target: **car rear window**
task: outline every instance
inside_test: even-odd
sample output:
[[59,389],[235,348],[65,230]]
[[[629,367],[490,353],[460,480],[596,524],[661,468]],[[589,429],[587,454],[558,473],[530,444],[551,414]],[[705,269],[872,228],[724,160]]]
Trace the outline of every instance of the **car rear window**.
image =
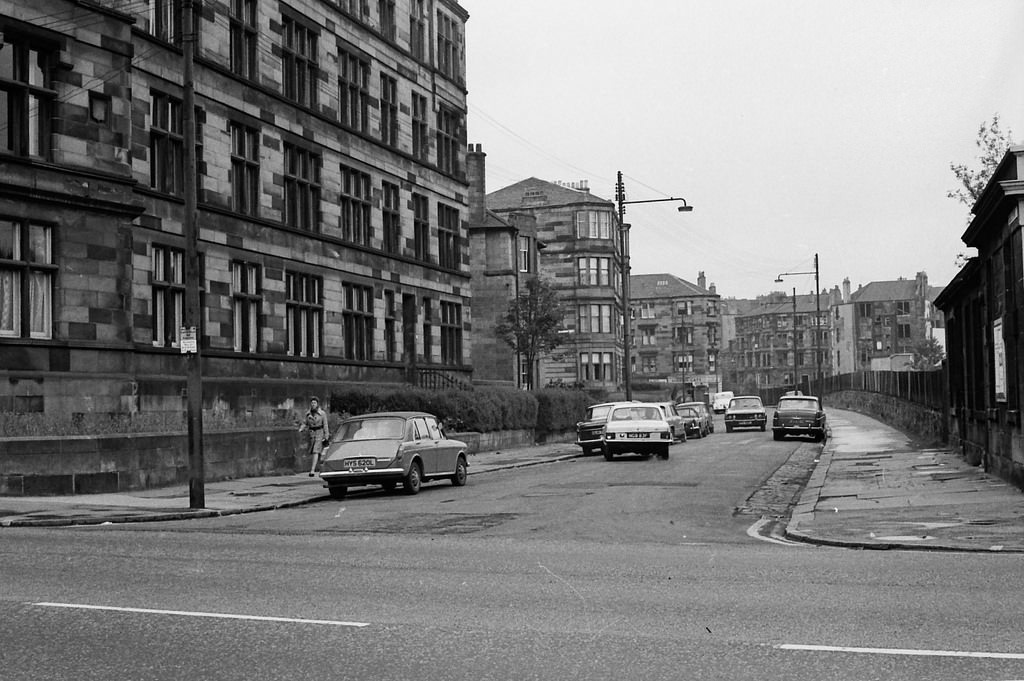
[[736,398],[731,401],[730,406],[732,408],[758,408],[763,406],[759,398]]
[[612,414],[611,421],[636,420],[660,420],[663,418],[658,407],[646,407],[631,406],[616,408]]
[[817,400],[809,399],[785,399],[779,401],[778,408],[783,410],[787,409],[806,410],[815,410],[818,408],[818,404]]
[[341,426],[338,436],[338,440],[398,439],[404,438],[405,420],[401,418],[374,418],[345,421]]

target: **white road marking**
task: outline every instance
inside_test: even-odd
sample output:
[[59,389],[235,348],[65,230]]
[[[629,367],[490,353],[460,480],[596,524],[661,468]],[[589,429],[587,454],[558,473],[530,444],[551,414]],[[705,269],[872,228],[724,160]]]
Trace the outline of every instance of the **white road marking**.
[[367,627],[369,623],[342,621],[262,616],[190,611],[183,611],[106,606],[84,604],[39,602],[31,605],[42,607],[78,609],[165,615],[258,621],[307,624],[355,627]]
[[1003,653],[972,651],[931,650],[921,649],[899,649],[812,645],[788,644],[783,644],[777,647],[784,650],[792,650],[828,652],[860,653],[890,655],[952,657],[1005,659],[1024,660],[1024,653]]

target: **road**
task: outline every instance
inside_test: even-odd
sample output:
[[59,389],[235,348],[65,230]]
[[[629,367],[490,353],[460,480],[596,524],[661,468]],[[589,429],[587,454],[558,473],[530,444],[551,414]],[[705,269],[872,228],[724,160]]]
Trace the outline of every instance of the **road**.
[[759,679],[951,679],[1007,680],[1024,678],[1021,599],[1007,596],[1024,586],[1019,556],[859,551],[786,543],[754,534],[758,503],[777,504],[786,487],[771,475],[788,461],[812,461],[816,445],[773,441],[768,433],[723,431],[673,447],[670,460],[625,458],[611,462],[595,457],[470,477],[464,489],[433,482],[415,497],[372,491],[289,510],[191,521],[56,529],[7,528],[1,533],[0,676],[6,680],[73,679]]

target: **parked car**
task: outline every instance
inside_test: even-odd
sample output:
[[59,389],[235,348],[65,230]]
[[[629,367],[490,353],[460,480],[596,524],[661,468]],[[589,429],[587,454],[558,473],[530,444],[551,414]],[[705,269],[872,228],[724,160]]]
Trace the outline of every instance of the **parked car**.
[[320,476],[332,497],[338,499],[345,498],[349,486],[380,485],[391,491],[400,483],[407,494],[418,494],[423,482],[436,479],[448,479],[457,487],[467,483],[468,468],[466,443],[446,437],[436,417],[425,412],[382,412],[351,417],[341,422],[326,448],[321,466]]
[[609,402],[595,404],[588,407],[583,421],[577,422],[576,427],[577,436],[575,444],[582,448],[582,454],[587,455],[603,451],[605,426],[612,408],[620,404],[629,404],[633,402]]
[[734,396],[733,391],[725,391],[721,392],[715,393],[712,399],[712,408],[715,413],[724,413],[727,409],[731,400]]
[[659,402],[655,404],[661,409],[665,420],[669,423],[673,440],[685,442],[687,438],[687,433],[682,415],[678,412],[674,403],[670,402]]
[[696,409],[700,415],[702,420],[702,429],[701,434],[697,437],[702,437],[714,432],[714,416],[707,404],[703,402],[698,401],[696,402],[686,402],[677,404],[677,409],[683,407]]
[[678,406],[677,410],[683,420],[684,425],[683,428],[687,435],[699,438],[704,437],[704,418],[696,408],[685,406]]
[[611,410],[605,429],[603,453],[606,460],[611,461],[616,454],[629,453],[636,453],[646,456],[654,454],[663,459],[669,458],[669,449],[673,441],[670,427],[658,405],[653,403],[638,403],[624,403],[614,406]]
[[773,436],[775,440],[781,440],[788,435],[811,435],[816,442],[822,442],[826,436],[826,416],[817,397],[804,395],[780,396],[773,416],[772,425]]
[[731,432],[736,428],[758,428],[762,431],[766,431],[767,418],[766,411],[759,396],[740,396],[731,399],[725,413],[725,424],[727,432]]

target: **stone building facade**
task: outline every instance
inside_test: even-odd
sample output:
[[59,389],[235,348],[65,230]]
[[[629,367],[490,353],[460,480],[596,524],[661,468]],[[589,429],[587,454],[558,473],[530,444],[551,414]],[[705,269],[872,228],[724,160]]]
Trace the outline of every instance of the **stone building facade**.
[[529,178],[486,195],[487,209],[499,217],[512,221],[512,216],[529,216],[536,222],[536,237],[545,247],[538,252],[539,274],[556,288],[565,307],[565,343],[554,352],[539,360],[537,385],[541,387],[550,383],[579,384],[587,387],[614,390],[621,388],[623,376],[622,317],[622,276],[621,237],[615,205],[610,201],[593,195],[585,183],[570,185]]
[[633,328],[632,375],[635,381],[663,381],[671,385],[679,401],[706,400],[707,396],[721,390],[722,382],[720,356],[723,343],[720,300],[714,284],[707,286],[704,272],[699,272],[696,285],[671,274],[631,275],[630,280],[630,302]]
[[[0,88],[9,102],[0,148],[0,364],[0,410],[69,416],[181,412],[185,370],[180,340],[185,292],[185,184],[197,183],[201,313],[198,341],[202,349],[205,409],[241,413],[284,412],[341,382],[415,382],[433,373],[452,381],[471,377],[471,308],[465,137],[465,11],[453,0],[407,0],[333,3],[207,0],[195,15],[194,78],[183,81],[183,2],[154,0],[150,3],[0,0]],[[185,167],[186,93],[194,93],[196,173]]]

